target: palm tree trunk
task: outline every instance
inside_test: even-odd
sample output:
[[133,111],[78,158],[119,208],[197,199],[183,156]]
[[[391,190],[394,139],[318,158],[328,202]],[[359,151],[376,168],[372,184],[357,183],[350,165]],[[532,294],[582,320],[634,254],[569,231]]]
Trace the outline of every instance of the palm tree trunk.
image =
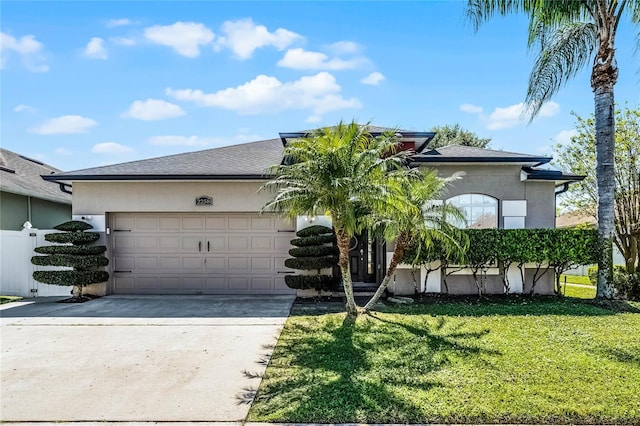
[[387,269],[387,272],[380,285],[374,294],[364,307],[364,311],[371,311],[373,308],[387,288],[392,276],[393,276],[398,265],[402,260],[409,243],[410,239],[409,235],[402,233],[397,237],[391,261]]
[[598,233],[601,244],[597,284],[597,298],[609,299],[613,297],[613,258],[614,218],[615,175],[614,164],[614,147],[615,143],[614,120],[614,100],[613,85],[609,87],[595,88],[595,118],[596,140],[596,171],[598,191]]
[[339,265],[342,277],[343,286],[346,298],[346,311],[349,316],[357,316],[358,312],[354,297],[349,261],[350,241],[352,239],[341,231],[336,231],[337,240],[337,244],[339,251]]

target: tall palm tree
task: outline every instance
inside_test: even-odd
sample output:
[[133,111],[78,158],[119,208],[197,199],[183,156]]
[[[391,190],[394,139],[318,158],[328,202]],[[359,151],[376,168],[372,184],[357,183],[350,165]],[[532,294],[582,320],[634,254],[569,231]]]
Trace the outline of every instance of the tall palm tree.
[[625,15],[629,15],[633,24],[640,24],[640,0],[468,0],[467,15],[477,31],[481,24],[497,15],[524,13],[529,16],[529,47],[535,47],[539,50],[531,73],[525,102],[531,119],[538,113],[544,102],[550,99],[568,81],[591,61],[591,83],[595,104],[596,150],[596,171],[598,187],[598,231],[602,246],[600,256],[597,290],[597,298],[613,298],[612,244],[614,233],[614,190],[615,184],[614,161],[615,124],[614,113],[614,89],[618,76],[618,70],[615,58],[615,43],[618,26]]
[[388,240],[395,240],[393,253],[384,278],[374,294],[364,307],[366,311],[372,310],[376,303],[383,294],[395,272],[398,264],[402,263],[408,248],[415,242],[424,245],[428,245],[436,243],[446,252],[451,252],[455,250],[462,252],[466,249],[464,234],[453,223],[459,223],[463,216],[459,209],[449,204],[437,205],[431,201],[438,199],[449,183],[459,178],[462,174],[456,174],[448,178],[440,178],[435,170],[429,170],[412,169],[395,187],[399,190],[392,201],[382,205],[382,210],[373,213],[364,219],[368,227],[378,234]]
[[374,137],[367,131],[368,125],[361,126],[354,122],[347,124],[340,122],[337,126],[319,129],[304,137],[290,141],[284,149],[285,163],[272,168],[273,179],[263,185],[263,189],[271,189],[274,193],[273,198],[264,205],[263,211],[276,211],[292,218],[302,215],[330,215],[336,235],[339,252],[339,265],[347,301],[346,310],[349,315],[357,315],[358,309],[354,299],[349,260],[350,240],[366,226],[363,219],[369,212],[382,210],[382,205],[393,199],[402,175],[410,172],[406,167],[406,152],[396,152],[397,144],[393,131]]

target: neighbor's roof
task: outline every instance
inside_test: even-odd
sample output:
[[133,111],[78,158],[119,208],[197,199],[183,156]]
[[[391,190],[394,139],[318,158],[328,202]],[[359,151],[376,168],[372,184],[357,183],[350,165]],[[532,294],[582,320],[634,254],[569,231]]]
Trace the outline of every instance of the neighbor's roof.
[[0,189],[3,191],[20,195],[32,197],[65,204],[71,204],[71,195],[61,191],[59,185],[53,182],[48,182],[42,179],[41,175],[49,175],[60,171],[60,170],[37,160],[31,159],[0,147]]
[[552,157],[543,157],[526,154],[516,153],[511,152],[458,145],[450,145],[430,150],[414,156],[413,160],[417,163],[510,163],[540,165],[551,161]]
[[587,225],[592,227],[597,225],[597,221],[595,217],[584,211],[579,211],[574,211],[568,212],[556,217],[556,228],[563,228],[574,227],[578,225]]

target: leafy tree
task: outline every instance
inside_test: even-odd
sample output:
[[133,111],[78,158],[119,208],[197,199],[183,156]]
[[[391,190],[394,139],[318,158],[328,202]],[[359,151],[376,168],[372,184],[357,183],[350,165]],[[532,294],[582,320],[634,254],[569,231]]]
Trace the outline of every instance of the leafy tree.
[[618,73],[615,56],[615,43],[618,26],[625,15],[629,15],[633,24],[640,24],[640,0],[566,0],[560,1],[538,0],[467,0],[467,15],[477,31],[481,24],[497,15],[506,15],[514,13],[525,13],[529,16],[528,41],[530,46],[539,48],[530,77],[525,101],[531,120],[537,114],[544,103],[553,97],[565,83],[573,77],[591,61],[591,86],[594,94],[596,141],[596,170],[598,193],[598,230],[601,241],[600,248],[597,298],[613,298],[612,246],[615,228],[614,221],[614,188],[615,184],[614,161],[614,87],[617,81]]
[[365,228],[364,218],[372,212],[384,210],[383,204],[391,202],[398,191],[397,186],[402,180],[401,176],[412,172],[406,166],[407,156],[406,152],[396,152],[397,143],[393,131],[374,137],[367,131],[368,126],[361,126],[354,122],[347,124],[341,122],[336,126],[315,130],[306,137],[290,141],[284,149],[285,163],[272,167],[273,178],[262,187],[266,190],[274,190],[274,196],[263,207],[263,211],[275,211],[292,218],[302,215],[330,215],[336,235],[339,257],[338,263],[341,273],[346,299],[346,310],[349,315],[357,315],[358,309],[354,299],[349,260],[350,239]]
[[435,126],[429,130],[437,134],[429,144],[429,148],[436,148],[451,145],[460,145],[481,148],[487,148],[491,140],[490,138],[482,138],[473,132],[464,129],[458,123],[454,124],[446,124],[442,126]]
[[[640,268],[640,109],[625,108],[616,110],[615,147],[615,231],[614,242],[625,260],[626,272],[633,273]],[[558,165],[576,174],[585,175],[586,179],[571,186],[565,197],[565,204],[597,218],[597,181],[592,172],[595,168],[596,159],[594,154],[596,142],[595,129],[595,121],[593,116],[586,119],[576,115],[578,135],[572,137],[570,145],[556,145]]]
[[36,281],[53,285],[74,286],[74,299],[83,299],[83,289],[86,285],[108,281],[109,274],[105,271],[95,269],[108,265],[108,260],[103,254],[106,250],[106,246],[100,245],[87,245],[99,240],[99,232],[85,232],[93,228],[90,224],[80,221],[68,221],[53,228],[65,232],[45,234],[45,240],[63,245],[36,247],[35,252],[44,256],[33,256],[31,260],[32,264],[42,266],[53,266],[72,267],[74,270],[40,271],[35,271],[32,276]]

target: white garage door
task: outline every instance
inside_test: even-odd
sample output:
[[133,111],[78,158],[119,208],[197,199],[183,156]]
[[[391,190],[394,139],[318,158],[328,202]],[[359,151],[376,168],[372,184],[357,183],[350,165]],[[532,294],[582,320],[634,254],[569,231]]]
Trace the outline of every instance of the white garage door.
[[111,215],[110,225],[113,292],[117,294],[290,294],[294,292],[284,284],[284,275],[294,272],[284,267],[284,261],[287,257],[291,239],[295,237],[293,226],[272,215],[240,214],[214,214],[119,213]]

